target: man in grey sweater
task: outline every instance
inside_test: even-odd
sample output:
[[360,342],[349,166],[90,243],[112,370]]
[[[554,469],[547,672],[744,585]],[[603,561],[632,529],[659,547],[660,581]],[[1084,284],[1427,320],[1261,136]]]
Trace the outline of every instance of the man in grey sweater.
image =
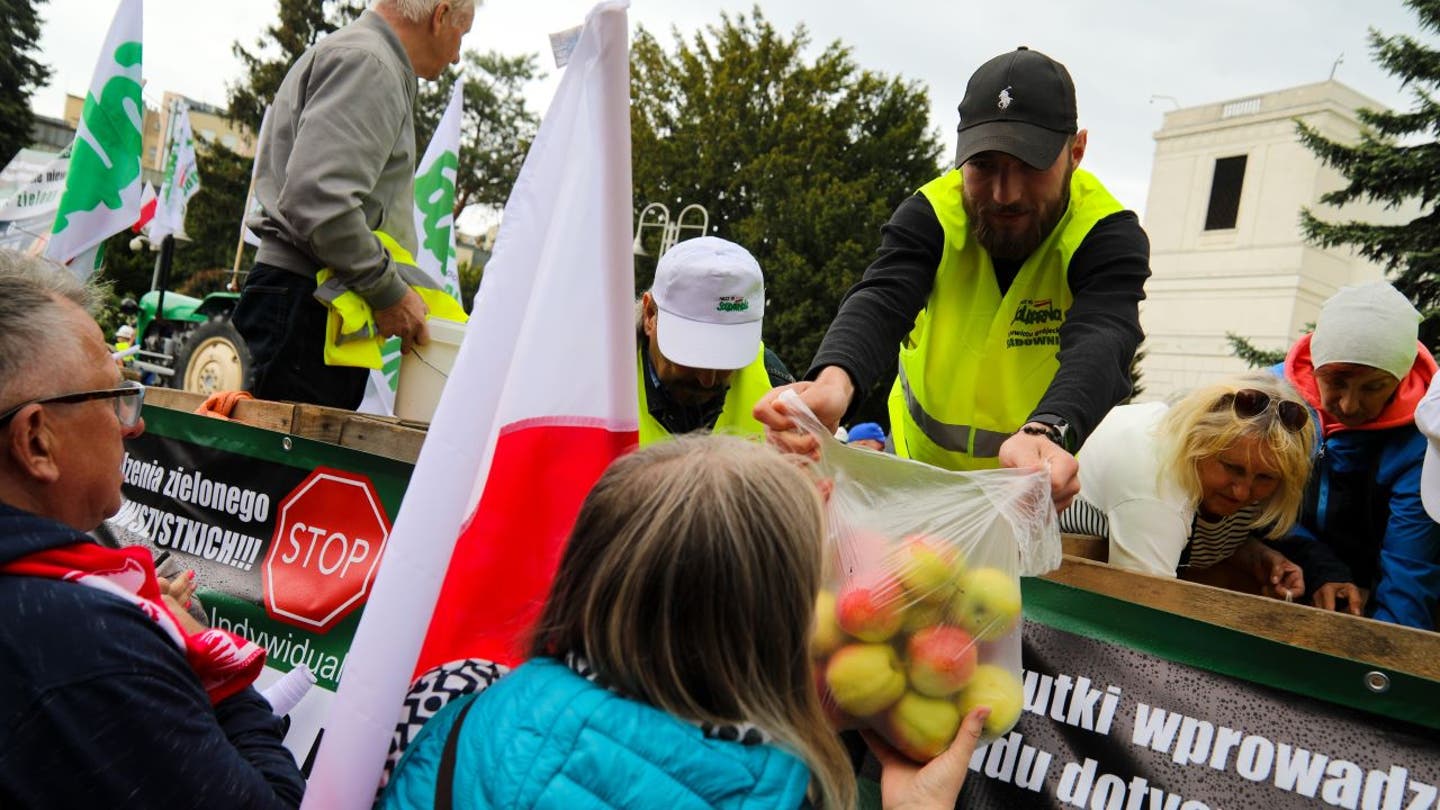
[[255,193],[264,211],[248,220],[262,242],[234,315],[234,323],[247,342],[254,360],[253,394],[263,399],[296,401],[354,409],[362,400],[369,369],[324,363],[327,307],[316,299],[316,274],[327,267],[341,286],[368,304],[380,334],[401,337],[404,352],[427,342],[426,305],[397,272],[396,262],[374,232],[386,233],[411,254],[418,248],[413,225],[413,179],[416,150],[412,111],[419,77],[435,80],[447,65],[458,62],[461,38],[471,29],[475,0],[378,0],[369,12],[312,46],[291,68],[272,102],[269,124],[260,145]]

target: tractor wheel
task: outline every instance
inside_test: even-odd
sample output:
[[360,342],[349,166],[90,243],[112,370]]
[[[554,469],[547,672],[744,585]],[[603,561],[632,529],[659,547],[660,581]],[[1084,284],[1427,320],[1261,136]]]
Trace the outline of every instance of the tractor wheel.
[[172,386],[188,391],[207,394],[218,391],[245,390],[251,387],[253,371],[251,355],[243,339],[233,325],[226,319],[212,319],[198,326],[187,335],[176,361],[176,373],[172,379]]

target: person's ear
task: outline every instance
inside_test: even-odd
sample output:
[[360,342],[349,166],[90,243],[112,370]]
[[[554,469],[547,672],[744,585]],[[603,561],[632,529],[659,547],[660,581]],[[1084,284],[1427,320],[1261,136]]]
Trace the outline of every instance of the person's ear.
[[658,306],[655,302],[651,293],[648,291],[642,295],[642,323],[645,334],[649,339],[654,340],[655,338],[658,315]]
[[442,2],[437,4],[432,13],[430,21],[430,33],[433,35],[439,35],[442,30],[453,23],[454,10],[448,2]]
[[12,417],[6,436],[5,449],[15,469],[34,481],[50,484],[60,480],[60,471],[56,452],[58,443],[52,424],[46,417],[45,407],[34,405],[22,409]]
[[1079,165],[1085,153],[1088,137],[1088,130],[1082,129],[1077,132],[1072,141],[1070,149],[1072,167]]

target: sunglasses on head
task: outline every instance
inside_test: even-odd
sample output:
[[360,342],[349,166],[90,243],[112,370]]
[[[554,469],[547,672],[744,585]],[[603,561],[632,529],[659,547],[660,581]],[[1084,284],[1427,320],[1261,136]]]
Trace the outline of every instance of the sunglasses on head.
[[1255,389],[1241,389],[1231,394],[1226,394],[1221,400],[1220,405],[1229,404],[1237,416],[1243,419],[1253,419],[1268,411],[1274,405],[1277,417],[1284,428],[1291,432],[1299,432],[1309,421],[1308,409],[1301,404],[1290,400],[1273,398],[1265,392]]

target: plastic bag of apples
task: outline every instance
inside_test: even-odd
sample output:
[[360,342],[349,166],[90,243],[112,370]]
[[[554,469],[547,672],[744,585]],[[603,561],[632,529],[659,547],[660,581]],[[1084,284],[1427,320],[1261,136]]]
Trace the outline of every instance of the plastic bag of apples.
[[834,439],[792,393],[783,400],[802,427],[819,438],[822,452],[815,470],[834,484],[828,499],[827,582],[817,599],[811,649],[825,702],[837,729],[872,728],[909,757],[924,762],[941,753],[952,741],[966,712],[981,704],[990,707],[983,742],[1005,735],[1018,720],[1022,709],[1020,576],[1040,575],[1059,566],[1061,553],[1058,525],[1046,471],[997,470],[954,472],[864,449],[849,447]]

